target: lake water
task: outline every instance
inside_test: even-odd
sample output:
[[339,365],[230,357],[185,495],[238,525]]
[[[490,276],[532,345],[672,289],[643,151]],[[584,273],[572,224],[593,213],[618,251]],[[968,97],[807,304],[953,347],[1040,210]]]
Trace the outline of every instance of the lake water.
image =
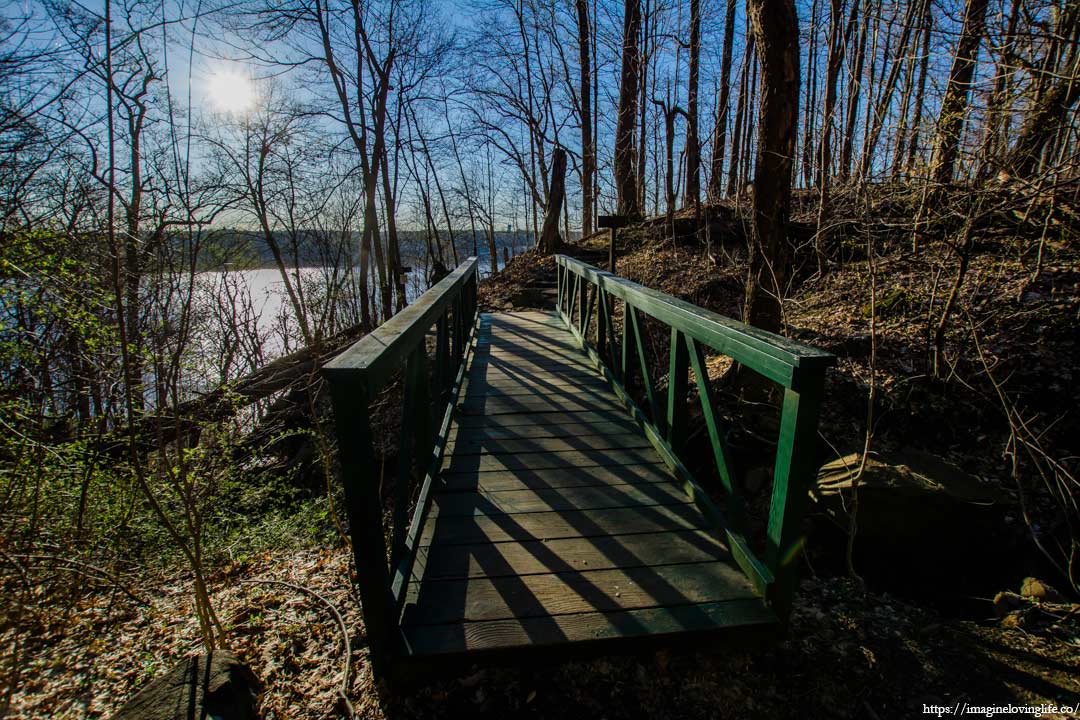
[[[203,272],[197,277],[196,303],[199,319],[189,347],[202,359],[195,366],[202,366],[194,385],[210,388],[227,378],[235,377],[300,347],[302,343],[293,307],[280,273],[275,267],[254,269]],[[289,268],[291,283],[303,286],[308,311],[318,316],[324,313],[326,289],[332,281],[342,282],[342,278],[334,278],[330,269],[319,267]],[[416,264],[406,279],[406,294],[410,303],[427,290],[425,269]],[[523,238],[497,237],[498,262],[501,268],[503,247],[514,255],[527,247]],[[481,277],[489,275],[492,267],[486,242],[476,247]],[[355,300],[350,300],[339,311],[357,312]],[[461,253],[472,251],[470,240],[469,247],[460,247]],[[402,264],[417,263],[406,256]],[[354,283],[354,277],[344,283]]]

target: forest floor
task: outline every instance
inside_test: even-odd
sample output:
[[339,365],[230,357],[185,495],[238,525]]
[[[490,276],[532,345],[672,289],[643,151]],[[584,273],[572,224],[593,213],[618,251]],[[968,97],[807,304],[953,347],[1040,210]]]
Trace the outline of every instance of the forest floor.
[[[998,556],[998,537],[969,537],[960,554],[936,556],[934,547],[896,549],[917,558],[910,567],[883,560],[869,540],[855,562],[866,583],[848,577],[841,550],[826,530],[810,534],[807,579],[800,585],[787,638],[777,644],[703,654],[660,654],[524,669],[462,668],[459,676],[430,679],[406,696],[388,696],[373,685],[359,606],[353,594],[351,553],[334,537],[322,548],[302,546],[257,554],[215,570],[210,579],[214,603],[230,633],[229,644],[264,683],[260,709],[267,720],[334,717],[344,658],[343,642],[327,601],[339,611],[352,634],[348,695],[358,717],[470,717],[725,718],[761,713],[769,717],[899,718],[923,715],[924,706],[1080,704],[1080,606],[1053,597],[1021,600],[998,591],[1018,593],[1023,577],[1031,573],[1060,586],[1049,565],[1037,563],[1009,461],[1009,411],[1031,421],[1048,456],[1075,463],[1077,375],[1080,371],[1080,251],[1073,245],[1048,243],[1039,275],[1033,279],[1031,253],[1015,252],[990,233],[980,240],[946,336],[947,379],[931,378],[927,357],[928,320],[952,281],[958,264],[953,254],[884,246],[873,257],[876,314],[870,312],[870,263],[857,244],[824,277],[805,270],[784,309],[788,335],[836,352],[840,363],[829,376],[820,434],[837,456],[862,449],[870,379],[878,387],[873,448],[902,450],[914,445],[956,465],[1006,499],[995,530],[1010,551]],[[29,606],[6,608],[0,622],[1,670],[12,679],[7,718],[106,718],[139,687],[200,646],[187,573],[175,569],[125,577],[129,595],[110,587],[60,597],[43,589]],[[655,224],[623,234],[617,274],[729,316],[739,318],[746,268],[736,250],[670,238]],[[529,252],[481,287],[481,305],[500,310],[535,302],[521,289],[554,279],[554,260]],[[1027,509],[1042,521],[1047,542],[1059,518],[1051,501],[1036,495]],[[566,251],[596,258],[605,239],[595,236]],[[1003,407],[989,377],[994,377],[1013,409]],[[710,376],[719,380],[726,366],[710,359]],[[962,601],[936,603],[938,595]]]
[[[664,653],[526,669],[463,668],[460,676],[433,679],[406,697],[387,697],[374,687],[366,650],[361,612],[350,588],[351,551],[341,547],[268,553],[227,569],[213,578],[214,600],[231,633],[229,644],[264,683],[261,708],[265,720],[333,718],[345,654],[336,622],[321,599],[289,587],[248,584],[253,580],[276,580],[309,589],[334,605],[350,629],[353,652],[348,695],[359,718],[455,718],[459,717],[736,718],[752,713],[776,718],[902,718],[922,714],[923,705],[1075,705],[1080,699],[1080,653],[1061,634],[1080,634],[1079,613],[1060,620],[1064,607],[1045,605],[1021,627],[949,619],[842,578],[807,579],[798,594],[788,638],[759,648],[675,655]],[[113,591],[86,594],[66,613],[37,613],[37,631],[17,649],[24,665],[8,718],[107,718],[137,688],[201,646],[190,603],[190,579],[183,573],[165,573],[127,588],[146,605]]]

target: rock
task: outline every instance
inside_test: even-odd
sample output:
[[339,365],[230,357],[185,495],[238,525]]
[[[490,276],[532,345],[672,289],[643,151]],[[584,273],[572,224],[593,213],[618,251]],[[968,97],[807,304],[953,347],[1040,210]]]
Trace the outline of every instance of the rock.
[[[878,536],[898,544],[910,540],[918,544],[973,530],[973,526],[990,527],[990,521],[1000,513],[996,511],[1003,498],[997,490],[981,483],[977,478],[936,456],[918,450],[909,449],[895,452],[871,452],[859,484],[859,536]],[[853,481],[859,469],[861,453],[852,453],[822,465],[813,494],[820,508],[846,527]]]
[[[859,484],[856,550],[864,573],[872,573],[881,587],[938,596],[972,595],[972,582],[1001,587],[997,579],[1012,551],[1000,530],[1008,499],[998,488],[985,486],[977,478],[938,458],[918,450],[871,454]],[[853,453],[822,466],[812,492],[816,505],[845,535],[849,527],[853,480],[858,472],[861,453]]]
[[[879,317],[889,317],[900,313],[908,309],[913,305],[909,290],[897,287],[884,292],[877,298],[873,308],[875,315]],[[864,318],[869,318],[871,313],[871,304],[868,302],[861,307],[861,313]]]
[[1012,592],[1004,591],[996,594],[993,600],[993,606],[995,614],[998,618],[1003,618],[1028,606],[1031,603],[1025,598]]
[[1034,577],[1026,577],[1022,582],[1020,594],[1024,597],[1046,602],[1055,603],[1060,603],[1064,602],[1064,598],[1058,591]]
[[253,672],[232,653],[225,650],[219,650],[207,655],[197,655],[187,658],[145,686],[113,716],[113,720],[200,720],[204,718],[216,718],[220,720],[258,720],[257,701],[260,684]]

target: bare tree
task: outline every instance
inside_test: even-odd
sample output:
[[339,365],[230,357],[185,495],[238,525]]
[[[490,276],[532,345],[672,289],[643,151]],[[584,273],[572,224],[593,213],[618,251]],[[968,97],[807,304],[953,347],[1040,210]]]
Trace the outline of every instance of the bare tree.
[[700,0],[690,0],[689,74],[686,113],[686,139],[685,143],[686,163],[686,182],[683,200],[684,206],[696,206],[700,199],[700,153],[698,123],[698,101],[700,66],[701,26],[701,15]]
[[760,104],[758,135],[759,150],[755,164],[751,259],[744,317],[751,325],[778,332],[782,321],[782,299],[789,270],[790,254],[787,232],[798,120],[799,76],[798,22],[793,0],[748,0],[748,11],[761,65],[762,90]]
[[590,234],[594,230],[593,210],[596,166],[596,151],[593,133],[592,82],[591,56],[590,51],[591,33],[587,0],[575,0],[577,23],[580,73],[580,113],[582,156],[581,173],[582,195],[582,235]]
[[716,120],[711,161],[711,171],[708,194],[710,200],[716,203],[723,195],[723,171],[730,106],[730,81],[736,4],[734,0],[727,0],[721,64],[720,70]]
[[562,243],[558,230],[558,225],[565,196],[566,151],[560,147],[556,147],[553,151],[551,165],[551,183],[543,226],[538,243],[539,250],[547,255],[556,251]]
[[637,117],[639,89],[638,85],[641,66],[641,52],[638,44],[641,31],[641,10],[639,0],[625,0],[622,51],[622,65],[619,92],[618,118],[615,141],[615,156],[614,173],[619,213],[631,217],[640,217],[642,213],[638,186],[637,165],[644,160],[636,156],[634,145],[634,133]]
[[966,0],[963,26],[955,53],[939,114],[930,169],[932,181],[939,185],[948,183],[952,181],[971,90],[978,58],[979,47],[985,34],[985,16],[989,0]]

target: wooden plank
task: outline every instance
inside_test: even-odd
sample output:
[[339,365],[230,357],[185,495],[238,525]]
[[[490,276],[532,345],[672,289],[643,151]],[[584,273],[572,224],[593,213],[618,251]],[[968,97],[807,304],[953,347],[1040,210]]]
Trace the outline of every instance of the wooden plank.
[[638,427],[628,420],[625,421],[598,421],[590,423],[576,423],[572,422],[556,423],[536,423],[515,425],[483,424],[468,426],[455,425],[449,439],[454,440],[460,437],[472,439],[490,438],[495,439],[516,439],[576,437],[592,434],[623,434],[637,431]]
[[568,537],[593,537],[606,535],[708,528],[710,524],[692,504],[520,514],[515,515],[438,517],[433,514],[429,517],[420,541],[420,545],[516,541],[547,540]]
[[560,438],[508,439],[462,436],[447,446],[447,455],[468,455],[490,453],[522,453],[603,450],[652,447],[643,434],[636,432],[625,432],[575,436]]
[[675,483],[645,483],[640,484],[605,485],[585,487],[546,488],[498,491],[447,492],[437,495],[433,502],[433,509],[441,518],[457,516],[492,516],[500,514],[518,514],[617,508],[660,506],[684,504],[691,501]]
[[542,323],[492,322],[484,326],[485,334],[488,337],[503,338],[519,336],[534,336],[546,338],[559,338],[561,332],[565,332],[565,327],[559,325],[556,318],[552,315],[553,324]]
[[530,381],[537,378],[545,382],[556,382],[560,381],[571,382],[593,380],[597,379],[597,372],[590,366],[581,365],[561,372],[542,372],[534,368],[518,368],[513,363],[500,366],[487,365],[483,363],[474,363],[469,370],[468,377],[475,380],[504,381],[514,380],[519,381]]
[[677,565],[553,573],[513,577],[479,578],[452,580],[426,580],[419,584],[413,607],[406,606],[402,622],[405,626],[456,622],[551,616],[596,611],[605,612],[653,607],[665,607],[756,597],[754,590],[740,571],[728,562],[713,561]]
[[494,389],[523,387],[530,388],[591,387],[606,389],[607,384],[598,373],[590,366],[585,368],[580,372],[564,375],[560,374],[556,375],[552,374],[541,376],[499,372],[485,374],[481,372],[471,372],[467,374],[467,378],[471,384],[490,387]]
[[661,461],[653,448],[641,448],[582,450],[572,450],[540,452],[466,454],[455,454],[444,466],[444,472],[453,473],[475,471],[483,472],[488,471],[515,470],[526,471],[553,468],[563,468],[567,469],[594,466],[615,466],[644,464],[661,465]]
[[581,349],[572,344],[570,334],[564,330],[562,336],[538,337],[492,337],[482,338],[474,343],[474,351],[478,357],[487,357],[491,355],[561,355],[570,359],[577,359],[581,357]]
[[[510,385],[521,385],[545,388],[556,388],[574,386],[595,388],[598,375],[592,368],[580,368],[557,373],[537,370],[536,368],[506,369],[481,369],[471,368],[467,378],[473,384],[484,384],[496,387]],[[598,387],[603,393],[603,386]]]
[[712,533],[698,530],[585,538],[568,538],[546,541],[512,542],[430,547],[423,554],[423,580],[513,576],[582,570],[595,570],[690,563],[729,559],[727,549]]
[[527,471],[501,471],[448,473],[444,471],[441,476],[447,491],[460,491],[480,488],[492,491],[526,489],[563,488],[665,482],[673,481],[667,469],[660,464],[642,464],[635,465],[540,469]]
[[557,385],[541,378],[537,378],[530,381],[521,381],[510,383],[491,384],[482,380],[470,381],[464,394],[474,396],[493,396],[543,395],[554,396],[592,394],[602,394],[608,392],[606,384],[602,384],[598,378],[594,383],[590,377],[589,382],[568,383],[564,381]]
[[411,626],[403,629],[407,647],[412,656],[451,654],[527,646],[535,648],[565,643],[579,643],[651,637],[658,640],[670,640],[677,636],[712,637],[713,633],[740,628],[755,628],[763,633],[777,625],[777,618],[760,599],[741,599],[719,602],[683,605],[677,607],[640,609],[607,613],[593,612],[547,617],[474,622],[431,626]]
[[583,396],[597,396],[611,398],[610,393],[600,386],[589,387],[575,386],[545,387],[541,382],[530,386],[506,387],[499,387],[493,388],[482,383],[472,383],[465,392],[465,396],[469,399],[494,398],[499,399],[515,399],[532,396],[539,396],[554,399],[578,400]]
[[590,376],[595,376],[591,369],[582,362],[564,360],[536,356],[536,358],[501,358],[495,357],[475,358],[470,370],[470,376],[483,375],[499,372],[506,374],[522,375],[527,377],[531,375],[560,375],[566,373],[573,375],[580,374]]
[[551,312],[539,310],[521,310],[523,311],[505,312],[490,314],[493,323],[520,324],[528,323],[543,324],[551,321],[554,316]]
[[528,328],[513,326],[485,327],[485,334],[477,338],[476,342],[477,346],[487,345],[510,344],[531,345],[538,341],[542,341],[560,345],[572,351],[576,349],[567,340],[565,327],[535,328]]
[[563,329],[553,313],[541,312],[513,312],[507,313],[484,314],[484,316],[490,323],[494,327],[502,326],[531,328],[532,327],[547,327]]
[[549,398],[542,396],[514,396],[467,398],[458,403],[459,412],[463,415],[494,415],[519,413],[569,413],[587,411],[603,411],[618,412],[623,409],[612,396],[590,395],[582,395],[563,398]]
[[522,346],[527,346],[538,342],[562,345],[568,349],[573,350],[572,345],[567,344],[566,327],[544,329],[512,326],[496,326],[484,328],[484,334],[478,337],[475,344],[479,347],[502,344]]
[[523,352],[539,353],[548,351],[561,353],[571,357],[579,357],[581,352],[564,327],[560,332],[518,332],[514,330],[491,330],[488,334],[476,339],[473,345],[475,352],[485,355],[491,353],[508,352],[512,353]]
[[486,353],[481,350],[474,350],[473,360],[471,370],[482,368],[502,369],[508,371],[514,371],[517,364],[535,365],[539,363],[549,364],[553,361],[557,361],[563,366],[580,371],[589,371],[590,369],[585,357],[581,355],[571,356],[561,356],[551,353],[545,353],[517,354],[508,352]]
[[557,361],[566,365],[585,366],[584,359],[580,351],[575,352],[569,351],[560,353],[556,351],[543,348],[504,348],[493,351],[489,348],[474,348],[476,362],[492,363],[503,362],[517,363],[515,362],[532,363],[550,361]]
[[494,425],[501,427],[524,425],[545,425],[569,423],[591,424],[597,422],[613,422],[626,423],[631,427],[636,427],[629,419],[624,409],[611,409],[571,412],[514,413],[496,416],[480,415],[458,415],[457,420],[459,427],[466,428]]
[[551,327],[546,329],[510,326],[485,327],[485,334],[479,337],[475,343],[479,347],[498,345],[512,345],[525,347],[538,343],[549,343],[562,346],[568,350],[573,351],[573,347],[567,343],[566,328]]

